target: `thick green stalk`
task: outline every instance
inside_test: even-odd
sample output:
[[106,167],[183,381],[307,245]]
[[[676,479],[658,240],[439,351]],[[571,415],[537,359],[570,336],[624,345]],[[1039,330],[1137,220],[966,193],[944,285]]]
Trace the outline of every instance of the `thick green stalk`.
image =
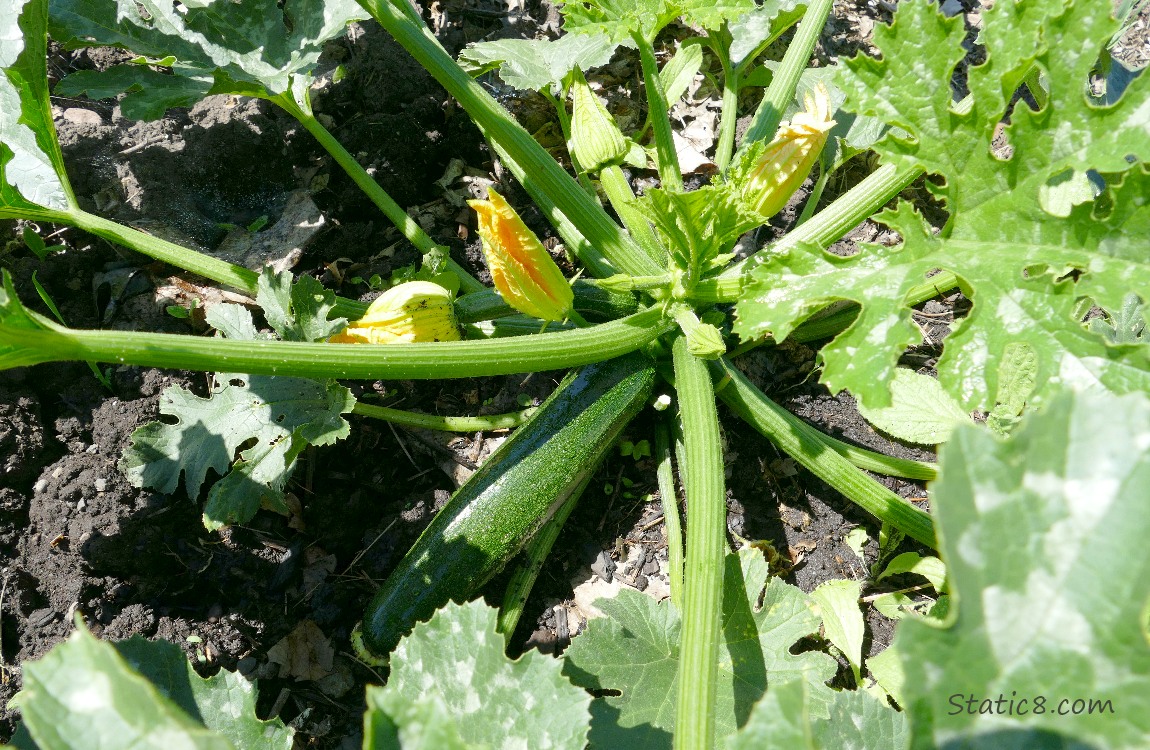
[[757,141],[772,138],[777,130],[782,119],[782,114],[788,103],[794,99],[795,91],[801,74],[806,67],[833,5],[833,0],[812,0],[789,47],[777,69],[741,145],[742,149]]
[[668,113],[669,109],[652,44],[639,32],[634,32],[631,36],[639,51],[644,84],[653,131],[658,163],[658,169],[662,186],[665,190],[682,191],[682,178]]
[[664,318],[660,309],[650,309],[619,320],[592,327],[527,337],[438,343],[418,343],[386,346],[272,341],[243,341],[157,333],[76,330],[57,325],[20,307],[11,313],[15,321],[26,314],[32,323],[0,327],[0,368],[54,361],[87,360],[167,368],[320,378],[397,379],[434,379],[522,373],[565,368],[609,359],[638,349],[674,327],[673,322]]
[[[298,120],[336,161],[356,184],[381,211],[421,253],[427,254],[439,246],[412,217],[408,215],[368,173],[332,134],[319,121],[308,107],[301,106],[289,92],[269,99]],[[449,257],[448,268],[460,278],[460,290],[464,293],[480,291],[486,288],[465,269]]]
[[860,507],[927,546],[934,548],[937,544],[930,516],[901,498],[855,467],[845,458],[827,446],[811,427],[773,402],[725,358],[713,366],[731,381],[720,392],[720,397],[734,412],[802,465]]
[[714,393],[707,365],[689,352],[685,337],[678,337],[672,346],[680,416],[685,443],[684,462],[686,467],[687,529],[681,647],[674,746],[679,750],[709,750],[715,743],[715,722],[714,707],[717,691],[724,556],[726,552],[726,504],[722,455]]
[[666,252],[657,239],[649,221],[634,205],[636,197],[621,168],[615,164],[604,168],[600,172],[600,183],[612,206],[633,238],[652,261],[660,266],[667,266]]
[[480,431],[498,430],[514,428],[524,423],[536,409],[531,408],[516,412],[481,416],[441,416],[372,405],[357,401],[351,413],[379,419],[402,426],[442,431],[474,433]]
[[77,209],[66,213],[60,221],[135,250],[147,256],[234,288],[254,296],[257,289],[258,274],[246,268],[176,244],[90,213]]
[[[71,225],[141,253],[147,256],[239,290],[254,297],[257,292],[258,274],[246,268],[173,243],[99,216],[78,209],[56,215],[51,220],[59,223]],[[334,317],[360,318],[367,309],[367,304],[337,296],[332,313]]]
[[[588,242],[576,250],[589,254],[579,256],[597,275],[611,275],[604,272],[611,268],[633,274],[652,275],[660,271],[635,243],[606,213],[512,117],[446,53],[424,25],[416,23],[393,3],[386,0],[360,0],[361,4],[462,106],[501,153],[506,155],[507,165],[553,222],[560,229],[560,215],[569,221]],[[550,200],[546,203],[538,198],[541,194]]]
[[722,105],[719,134],[717,139],[715,163],[720,173],[725,173],[730,163],[734,150],[734,145],[738,114],[738,94],[741,81],[741,68],[733,68],[725,54],[720,58],[724,73]]
[[744,274],[757,260],[773,253],[785,252],[805,242],[827,248],[895,197],[924,172],[917,168],[899,169],[892,165],[884,165],[800,226],[794,229],[776,243],[733,265],[717,276],[700,281],[693,289],[692,299],[702,302],[732,302],[738,299]]
[[925,481],[932,481],[938,477],[938,465],[933,463],[889,456],[844,442],[825,434],[795,417],[797,429],[803,429],[845,458],[854,466],[882,475]]
[[683,543],[679,501],[675,483],[670,434],[666,424],[661,420],[656,426],[655,443],[655,457],[658,462],[657,471],[657,479],[667,541],[668,559],[668,571],[671,601],[681,612],[683,605]]

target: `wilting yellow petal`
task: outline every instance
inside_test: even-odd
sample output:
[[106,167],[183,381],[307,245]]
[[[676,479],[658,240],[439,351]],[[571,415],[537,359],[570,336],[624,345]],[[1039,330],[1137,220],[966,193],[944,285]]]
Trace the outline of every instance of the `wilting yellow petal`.
[[837,123],[829,117],[830,106],[829,95],[824,86],[820,84],[803,99],[807,110],[796,113],[788,124],[784,122],[775,138],[765,148],[750,171],[741,193],[748,207],[764,218],[769,218],[781,210],[810,173],[829,137],[829,132]]
[[456,322],[452,292],[437,284],[425,281],[413,281],[397,285],[386,291],[372,302],[363,318],[350,324],[344,331],[329,338],[330,343],[364,343],[381,344],[450,341],[460,340],[461,334]]
[[571,313],[573,302],[572,289],[560,270],[542,244],[503,197],[489,188],[489,199],[467,201],[478,214],[478,230],[495,287],[506,302],[520,312],[549,321],[561,321]]

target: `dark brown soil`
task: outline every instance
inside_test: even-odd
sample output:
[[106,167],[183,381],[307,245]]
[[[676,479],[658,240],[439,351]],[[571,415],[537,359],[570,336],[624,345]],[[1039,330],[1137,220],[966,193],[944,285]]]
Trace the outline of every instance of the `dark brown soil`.
[[[110,391],[80,362],[0,373],[0,706],[20,687],[20,662],[41,656],[66,635],[79,612],[101,638],[120,639],[136,634],[178,642],[205,673],[223,667],[261,679],[261,712],[279,714],[299,729],[302,747],[359,747],[364,685],[379,678],[349,655],[348,638],[376,584],[384,578],[454,487],[443,467],[478,456],[484,436],[442,438],[353,417],[350,440],[306,454],[290,488],[302,511],[293,519],[262,512],[250,525],[210,534],[202,528],[199,503],[180,492],[164,495],[130,486],[116,465],[133,430],[157,416],[158,393],[172,384],[206,392],[206,375],[131,367],[110,367]],[[295,121],[264,102],[215,97],[153,123],[127,122],[113,102],[56,100],[56,120],[73,184],[85,209],[211,250],[222,241],[226,224],[245,225],[265,214],[273,224],[294,190],[309,188],[329,227],[307,249],[296,271],[314,274],[347,296],[365,295],[369,288],[346,279],[387,274],[419,257]],[[332,45],[328,55],[345,65],[349,75],[318,98],[317,111],[331,119],[333,132],[401,205],[430,209],[432,235],[481,276],[473,239],[469,247],[435,183],[453,157],[487,170],[492,159],[474,126],[418,66],[383,33],[367,27]],[[877,524],[737,420],[725,417],[730,531],[741,538],[769,540],[782,555],[786,577],[807,591],[828,578],[865,578],[867,569],[842,541],[849,529],[861,524],[876,539]],[[571,634],[554,607],[572,596],[572,578],[594,563],[622,558],[630,546],[642,545],[643,555],[619,576],[641,589],[666,555],[654,483],[653,463],[612,455],[587,493],[538,582],[517,637],[520,646],[562,647]],[[151,291],[173,271],[78,231],[42,226],[38,231],[69,248],[43,262],[19,247],[5,258],[22,300],[43,311],[30,280],[35,272],[70,325],[189,333],[189,323],[166,314]],[[813,350],[791,346],[756,350],[739,363],[772,397],[835,436],[893,454],[930,458],[880,437],[860,418],[848,396],[832,397],[810,377]],[[508,411],[547,396],[560,375],[544,372],[535,376],[431,383],[350,383],[357,393],[396,392],[389,405],[444,414]],[[529,13],[511,20],[474,4],[447,3],[441,35],[450,49],[489,35],[534,35],[554,25],[554,8],[529,3]],[[315,624],[337,653],[326,677],[300,681],[284,675],[267,652],[306,620]],[[841,3],[817,51],[822,62],[861,48],[874,20],[888,17],[881,4]],[[49,61],[52,75],[115,63],[118,52],[56,50]],[[126,296],[109,312],[108,269],[142,268],[139,294]],[[872,653],[888,645],[893,624],[873,613],[869,620]],[[514,197],[535,228],[548,235],[547,224],[521,193]],[[630,427],[628,439],[653,441],[652,422],[644,417]],[[903,497],[922,498],[922,486],[883,479]],[[882,228],[867,222],[851,237],[875,240]],[[0,737],[10,737],[15,715],[0,712]],[[777,223],[793,220],[805,191]],[[16,239],[19,228],[9,223],[0,240]],[[497,601],[501,581],[487,591]]]

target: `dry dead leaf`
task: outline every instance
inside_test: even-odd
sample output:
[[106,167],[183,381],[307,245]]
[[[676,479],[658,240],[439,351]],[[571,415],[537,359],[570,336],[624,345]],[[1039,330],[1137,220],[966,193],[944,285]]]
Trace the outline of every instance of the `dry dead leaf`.
[[279,678],[291,677],[297,680],[319,680],[332,673],[335,651],[328,638],[312,620],[304,620],[290,633],[274,645],[268,652],[268,661],[279,665]]

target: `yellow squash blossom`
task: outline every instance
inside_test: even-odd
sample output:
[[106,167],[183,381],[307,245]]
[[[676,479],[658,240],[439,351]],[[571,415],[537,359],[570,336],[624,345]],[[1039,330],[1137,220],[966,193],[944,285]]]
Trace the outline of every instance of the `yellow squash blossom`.
[[343,332],[328,338],[331,343],[364,343],[381,344],[450,341],[460,340],[461,336],[456,320],[452,292],[437,284],[426,281],[413,281],[400,284],[386,291],[372,302],[363,318],[350,324]]
[[772,142],[767,145],[750,170],[742,189],[742,194],[747,206],[765,219],[778,213],[804,181],[816,162],[836,122],[830,118],[830,100],[826,88],[821,84],[804,96],[805,110],[795,114],[789,122],[783,124]]
[[478,230],[488,265],[496,288],[507,303],[520,312],[549,321],[562,321],[570,315],[573,304],[573,291],[546,249],[502,196],[489,188],[489,199],[467,201],[478,214]]

